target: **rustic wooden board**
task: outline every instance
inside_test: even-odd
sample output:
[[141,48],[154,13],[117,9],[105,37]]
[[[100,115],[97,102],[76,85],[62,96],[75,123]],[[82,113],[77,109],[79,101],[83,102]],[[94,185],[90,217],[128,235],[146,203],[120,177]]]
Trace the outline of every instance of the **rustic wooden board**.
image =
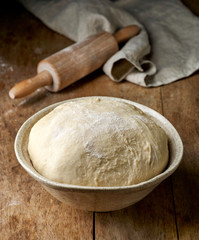
[[[155,190],[144,199],[138,203],[134,205],[123,210],[118,211],[104,214],[105,213],[95,213],[95,225],[96,239],[177,239],[175,216],[175,211],[173,203],[172,188],[170,179],[169,179],[159,185]],[[162,113],[162,96],[160,88],[147,89],[136,87],[138,86],[130,85],[128,87],[128,91],[125,92],[125,97],[138,102],[146,105],[161,113]]]
[[96,239],[177,239],[174,213],[172,197],[171,188],[171,184],[170,180],[167,180],[158,187],[149,195],[144,199],[138,203],[127,208],[122,210],[109,213],[96,213],[96,230]]
[[172,178],[177,224],[179,239],[199,239],[199,153],[198,149],[199,143],[199,83],[198,85],[199,77],[198,73],[193,76],[181,81],[172,84],[162,88],[163,103],[164,115],[175,125],[181,136],[184,144],[184,154],[182,163]]
[[1,210],[0,231],[0,239],[60,239],[93,239],[93,214],[73,209],[59,202],[52,197],[35,181],[24,171],[17,161],[14,152],[14,140],[18,129],[25,120],[34,113],[47,105],[70,97],[68,93],[59,95],[51,94],[45,90],[41,90],[26,99],[22,99],[13,101],[8,96],[8,91],[13,84],[36,73],[36,65],[39,60],[72,43],[71,41],[51,31],[26,11],[16,2],[11,10],[8,5],[1,8],[0,21],[5,24],[0,24],[0,160],[0,183],[1,189],[0,206]]
[[[94,234],[96,239],[199,239],[199,183],[198,179],[199,163],[198,143],[199,139],[198,125],[199,109],[199,95],[198,74],[186,79],[163,87],[146,89],[127,82],[123,82],[119,84],[113,82],[103,75],[101,70],[94,73],[56,94],[49,93],[43,88],[25,99],[13,100],[9,99],[8,94],[9,89],[17,82],[32,76],[36,73],[36,65],[38,61],[72,43],[71,41],[51,31],[16,2],[11,2],[15,5],[11,9],[7,1],[5,6],[0,8],[0,134],[0,184],[1,188],[0,205],[1,210],[0,229],[0,239],[92,239]],[[125,98],[146,105],[163,114],[172,122],[181,135],[185,148],[183,162],[174,175],[159,185],[155,190],[139,203],[122,210],[109,213],[91,213],[73,209],[54,199],[35,181],[21,168],[16,159],[13,146],[16,133],[23,122],[34,113],[44,107],[56,102],[72,98],[93,95],[109,96]]]

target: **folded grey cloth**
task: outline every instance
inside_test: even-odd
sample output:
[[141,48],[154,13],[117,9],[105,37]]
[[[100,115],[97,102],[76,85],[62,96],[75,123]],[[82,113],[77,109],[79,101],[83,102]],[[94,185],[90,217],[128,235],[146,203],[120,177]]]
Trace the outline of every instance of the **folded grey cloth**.
[[105,64],[103,68],[104,72],[113,80],[118,82],[124,79],[129,81],[146,87],[166,84],[190,75],[199,68],[199,18],[193,15],[180,1],[174,0],[152,0],[148,1],[144,0],[120,0],[111,2],[107,0],[48,0],[20,0],[24,5],[30,11],[52,29],[70,38],[75,41],[81,41],[91,35],[104,31],[112,33],[118,29],[128,25],[134,24],[140,26],[141,30],[140,34],[128,41],[123,48],[109,59]]

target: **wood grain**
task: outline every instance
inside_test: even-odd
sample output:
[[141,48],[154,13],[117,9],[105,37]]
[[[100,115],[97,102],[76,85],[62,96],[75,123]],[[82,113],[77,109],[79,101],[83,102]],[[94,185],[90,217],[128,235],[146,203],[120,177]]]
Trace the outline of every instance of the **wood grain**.
[[[115,83],[102,74],[101,70],[93,73],[58,93],[54,94],[41,89],[25,99],[17,100],[11,100],[8,95],[8,91],[15,83],[35,75],[37,63],[42,59],[72,43],[73,42],[51,31],[16,2],[4,1],[5,6],[0,8],[0,130],[0,184],[1,188],[0,205],[1,209],[0,230],[0,239],[92,239],[94,234],[96,239],[195,239],[199,239],[199,182],[198,178],[199,162],[198,144],[199,140],[198,122],[199,112],[199,87],[198,83],[199,77],[198,73],[188,78],[163,87],[146,89],[127,82]],[[78,97],[95,95],[119,97],[135,101],[148,106],[165,115],[179,131],[185,146],[183,161],[179,168],[173,176],[162,183],[150,194],[140,202],[123,210],[107,213],[91,213],[73,209],[54,199],[35,181],[21,168],[16,159],[13,146],[16,133],[23,122],[35,112],[46,106],[62,100]],[[12,2],[14,8],[9,8]]]
[[9,100],[8,93],[9,88],[15,83],[23,79],[32,75],[36,72],[36,65],[39,60],[56,51],[65,47],[71,43],[71,41],[53,32],[48,29],[18,4],[14,3],[13,9],[10,10],[9,5],[1,9],[0,20],[2,24],[0,26],[0,123],[0,167],[1,171],[0,178],[1,193],[0,202],[1,211],[0,232],[0,239],[54,239],[93,239],[93,217],[92,213],[75,210],[58,201],[53,198],[35,181],[23,170],[17,161],[14,152],[14,141],[17,131],[21,125],[27,118],[40,109],[49,104],[67,98],[67,96],[49,94],[45,90],[41,90],[33,95],[29,98],[15,101]]
[[199,87],[198,83],[199,77],[198,73],[188,79],[177,82],[162,88],[163,106],[165,117],[171,121],[175,125],[181,136],[184,146],[184,155],[182,163],[177,171],[172,177],[174,197],[178,230],[179,234],[179,239],[199,239],[199,166],[199,153],[198,149],[199,141],[199,91]]
[[95,230],[96,232],[96,239],[119,239],[123,240],[128,239],[177,239],[177,236],[175,223],[174,210],[172,202],[171,182],[168,180],[164,182],[143,200],[127,208],[122,210],[109,213],[95,213],[96,219],[95,218],[96,226]]
[[[97,238],[95,239],[177,239],[176,227],[175,218],[175,213],[173,203],[171,180],[168,180],[164,182],[156,189],[144,199],[138,203],[130,207],[123,210],[105,214],[103,213],[95,213],[96,218],[95,220],[96,226],[95,230]],[[128,91],[125,91],[125,98],[135,101],[148,106],[161,113],[162,113],[162,100],[160,88],[145,89],[132,85],[128,85]],[[121,91],[122,89],[122,85],[120,85]]]

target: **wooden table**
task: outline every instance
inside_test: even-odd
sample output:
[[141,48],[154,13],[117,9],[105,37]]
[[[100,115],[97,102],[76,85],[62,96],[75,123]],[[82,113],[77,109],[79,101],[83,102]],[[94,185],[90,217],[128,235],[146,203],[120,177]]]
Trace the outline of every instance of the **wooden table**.
[[[197,73],[190,77],[162,87],[146,89],[127,82],[117,84],[106,78],[102,77],[102,72],[98,71],[83,79],[57,94],[50,93],[43,89],[24,99],[12,100],[8,96],[9,89],[17,82],[32,76],[36,73],[36,65],[38,61],[73,42],[50,30],[23,8],[20,4],[14,2],[11,10],[9,4],[1,7],[0,20],[0,166],[1,196],[0,239],[46,239],[109,239],[199,239],[199,102],[199,74]],[[162,183],[150,194],[140,202],[123,210],[107,213],[93,213],[74,209],[54,199],[34,180],[23,170],[16,159],[13,146],[16,133],[24,121],[34,113],[50,104],[67,99],[94,95],[98,95],[119,97],[135,101],[150,107],[161,113],[175,126],[182,138],[184,145],[184,156],[181,165],[173,175]]]

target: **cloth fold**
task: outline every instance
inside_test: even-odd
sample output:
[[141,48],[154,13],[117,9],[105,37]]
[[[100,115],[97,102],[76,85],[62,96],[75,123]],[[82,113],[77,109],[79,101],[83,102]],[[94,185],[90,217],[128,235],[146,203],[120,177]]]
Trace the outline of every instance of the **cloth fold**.
[[141,30],[140,34],[129,40],[122,49],[112,56],[104,65],[103,70],[112,80],[118,82],[124,79],[136,84],[147,87],[154,86],[158,86],[169,83],[188,76],[199,69],[199,18],[193,15],[180,1],[174,0],[152,0],[148,1],[142,0],[120,0],[111,2],[107,0],[48,0],[20,0],[25,7],[52,29],[78,42],[82,41],[89,36],[104,31],[113,33],[118,29],[133,24],[140,26]]

